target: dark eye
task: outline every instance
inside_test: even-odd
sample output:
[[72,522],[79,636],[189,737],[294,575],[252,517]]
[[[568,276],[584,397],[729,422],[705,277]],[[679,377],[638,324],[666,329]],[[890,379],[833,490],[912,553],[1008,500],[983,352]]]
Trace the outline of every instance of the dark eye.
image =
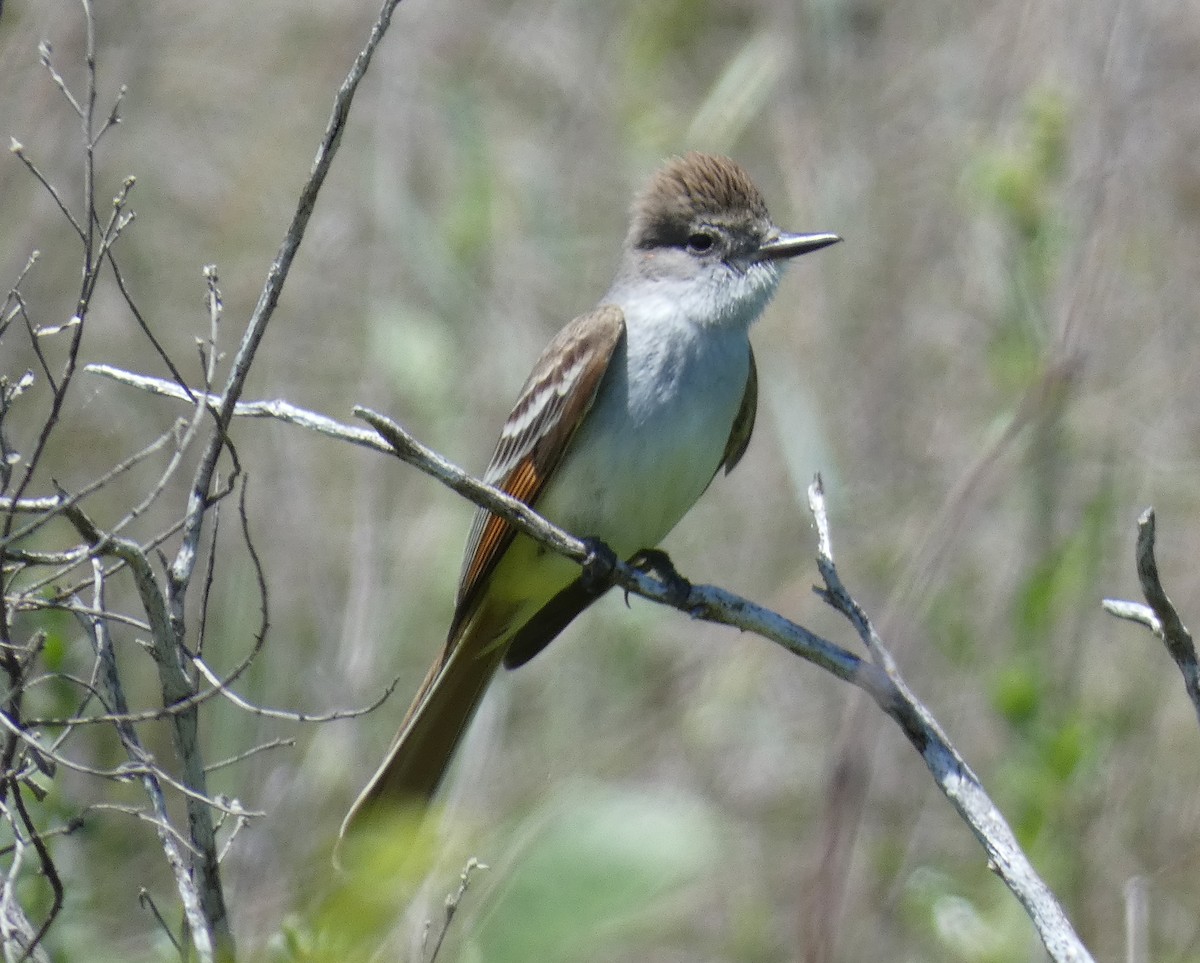
[[703,254],[712,250],[716,243],[716,237],[712,232],[706,231],[697,231],[689,235],[686,245],[689,252],[696,254]]

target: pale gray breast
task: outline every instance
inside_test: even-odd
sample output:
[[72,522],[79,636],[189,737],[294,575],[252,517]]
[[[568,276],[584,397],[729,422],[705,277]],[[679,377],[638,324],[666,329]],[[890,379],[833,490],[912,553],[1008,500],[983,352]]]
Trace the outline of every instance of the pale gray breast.
[[622,555],[658,544],[704,491],[718,467],[745,389],[748,372],[748,344],[745,330],[700,330],[683,321],[670,327],[628,323],[626,341],[614,357],[592,411],[537,508],[579,536],[598,535]]

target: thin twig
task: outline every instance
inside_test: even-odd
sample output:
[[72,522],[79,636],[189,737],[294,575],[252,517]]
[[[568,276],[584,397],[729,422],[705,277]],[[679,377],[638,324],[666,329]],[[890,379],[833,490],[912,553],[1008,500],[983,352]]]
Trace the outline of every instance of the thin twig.
[[120,108],[128,89],[126,85],[122,84],[119,89],[108,116],[103,126],[95,135],[93,139],[93,145],[97,145],[106,133],[111,129],[120,124],[121,120],[120,113]]
[[[146,621],[124,613],[109,611],[99,611],[83,603],[71,603],[61,600],[49,600],[30,598],[22,598],[18,611],[62,611],[77,615],[101,619],[135,629],[142,632],[149,632],[149,626]],[[106,570],[105,577],[109,576]]]
[[11,917],[6,914],[5,923],[16,923],[21,929],[17,944],[22,949],[16,963],[31,959],[41,962],[49,959],[40,946],[50,926],[60,913],[65,901],[65,891],[56,867],[42,836],[36,829],[26,808],[20,787],[14,784],[11,799],[21,824],[20,830],[10,814],[9,822],[14,832],[14,840],[19,842],[22,831],[32,844],[38,855],[41,869],[51,886],[53,895],[51,908],[41,926],[34,933],[23,913]]
[[10,142],[10,151],[26,168],[33,177],[38,181],[54,202],[61,213],[82,241],[85,239],[85,232],[74,216],[57,190],[40,169],[27,155],[23,144],[14,138]]
[[[142,332],[180,387],[187,391],[185,379],[151,329],[137,305],[120,269],[113,251],[110,249],[105,253],[116,284],[129,310]],[[189,395],[188,400],[194,402],[194,398]]]
[[[211,861],[215,873],[216,846],[211,831],[211,806],[215,804],[205,790],[195,711],[171,715],[173,741],[185,773],[183,781],[170,781],[185,794],[189,811],[188,820],[190,844],[195,852],[186,873],[196,897],[194,905],[185,903],[192,940],[203,963],[210,963],[232,945],[218,882],[215,906],[212,875],[198,879],[194,869],[199,864],[206,865]],[[112,554],[128,563],[151,628],[151,637],[164,705],[188,699],[194,692],[178,648],[163,594],[149,562],[140,546],[129,540],[101,532],[76,505],[65,510],[66,516],[97,553]],[[210,830],[197,838],[198,815]],[[181,891],[181,899],[192,900],[192,891]]]
[[214,811],[234,815],[264,816],[265,812],[247,809],[236,803],[224,802],[222,798],[202,795],[172,776],[167,771],[156,765],[150,755],[142,762],[127,763],[108,769],[85,765],[43,745],[29,731],[18,728],[4,713],[0,713],[0,726],[6,729],[35,751],[56,765],[77,773],[103,779],[121,781],[139,780],[149,774],[178,791],[187,798],[205,806]]
[[[53,915],[36,932],[19,900],[16,890],[21,873],[26,845],[16,827],[13,814],[6,812],[6,818],[14,832],[14,842],[11,848],[12,858],[0,889],[0,944],[4,949],[6,959],[24,960],[31,959],[39,963],[49,963],[49,957],[39,945],[52,919]],[[13,951],[19,952],[19,957]]]
[[[49,574],[40,580],[23,587],[24,595],[34,594],[49,585],[57,583],[71,571],[87,560],[89,554],[85,553],[80,559],[65,563],[63,567]],[[174,523],[144,542],[144,549],[148,552],[155,549],[177,533],[182,526],[182,519],[177,519]],[[88,581],[82,581],[64,589],[57,590],[53,598],[59,600],[72,597],[87,588]],[[125,561],[117,560],[105,570],[106,577],[111,577],[125,567]]]
[[244,699],[219,680],[202,660],[196,659],[195,664],[201,673],[214,687],[209,694],[220,694],[240,709],[265,718],[270,718],[299,723],[323,723],[360,717],[371,713],[389,699],[400,681],[400,677],[394,678],[373,702],[365,706],[354,709],[341,709],[322,714],[303,713],[298,711],[273,709],[257,705]]
[[[45,352],[42,345],[44,339],[60,332],[69,325],[61,325],[54,329],[48,329],[35,325],[23,296],[18,292],[14,292],[17,312],[24,323],[30,346],[38,362],[40,368],[52,392],[58,391],[58,386]],[[27,372],[26,381],[31,380],[32,372]]]
[[[459,907],[468,889],[472,875],[477,871],[487,871],[490,867],[472,856],[467,861],[459,877],[459,884],[455,891],[447,895],[444,904],[444,915],[442,927],[427,959],[427,963],[435,963]],[[429,932],[426,928],[426,938]]]
[[85,111],[68,87],[65,81],[53,66],[51,60],[52,46],[47,42],[43,41],[39,46],[39,57],[41,65],[46,69],[55,84],[71,106],[74,111],[81,120],[85,118]]
[[177,429],[173,428],[160,435],[153,441],[91,481],[75,493],[68,495],[63,494],[34,501],[26,500],[20,501],[0,499],[0,509],[7,507],[29,511],[31,505],[47,506],[42,509],[43,514],[22,527],[0,539],[0,550],[6,549],[9,545],[29,536],[61,513],[69,506],[77,504],[129,471],[157,452],[176,435]]
[[172,825],[163,821],[140,807],[115,803],[96,803],[87,807],[88,812],[118,813],[152,825],[157,832],[164,832],[171,836],[179,845],[181,849],[191,855],[196,855],[191,843],[183,833]]
[[[37,249],[33,249],[16,280],[9,289],[3,306],[0,310],[0,338],[2,338],[14,318],[19,315],[25,320],[27,327],[32,326],[25,301],[20,289],[26,277],[38,260],[40,253]],[[10,386],[8,396],[2,400],[9,404],[15,398],[14,389]],[[32,379],[32,372],[26,372],[25,379]],[[5,465],[0,470],[7,472],[9,466]],[[0,406],[0,417],[2,417],[4,408]],[[0,451],[0,455],[7,455],[7,451]],[[6,476],[0,475],[0,481]]]
[[186,952],[159,911],[149,891],[142,887],[139,891],[139,904],[144,907],[148,907],[162,931],[167,937],[178,955],[182,958],[186,958]]
[[275,749],[293,747],[296,741],[291,738],[278,738],[251,747],[235,755],[208,765],[207,772],[209,773],[238,764],[261,753]]
[[[207,634],[207,628],[210,602],[215,581],[218,542],[220,534],[220,506],[216,505],[212,509],[207,562],[205,568],[194,651],[197,657],[203,658]],[[243,482],[243,501],[245,487]]]
[[[234,415],[238,417],[268,418],[292,424],[337,440],[344,441],[382,453],[391,454],[394,450],[374,431],[346,424],[281,399],[239,402],[234,407]],[[192,402],[195,398],[214,412],[223,407],[223,396],[183,389],[168,380],[133,373],[105,364],[88,364],[85,371],[161,396]]]

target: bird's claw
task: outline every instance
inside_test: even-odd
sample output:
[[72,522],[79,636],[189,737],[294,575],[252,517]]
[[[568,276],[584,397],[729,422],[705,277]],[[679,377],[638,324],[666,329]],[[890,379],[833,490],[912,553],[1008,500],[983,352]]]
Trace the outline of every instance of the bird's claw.
[[[667,601],[674,606],[682,608],[691,594],[692,584],[679,574],[668,554],[660,549],[647,548],[639,551],[630,558],[629,564],[641,571],[657,578],[664,583],[667,589]],[[628,602],[628,592],[626,592],[626,602]]]

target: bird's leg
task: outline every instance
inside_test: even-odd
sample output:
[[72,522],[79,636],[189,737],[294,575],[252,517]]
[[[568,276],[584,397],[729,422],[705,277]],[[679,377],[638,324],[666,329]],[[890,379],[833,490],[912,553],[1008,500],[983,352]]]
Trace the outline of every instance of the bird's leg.
[[633,555],[628,563],[643,572],[656,577],[666,585],[669,603],[678,607],[683,605],[689,597],[692,587],[690,582],[678,573],[670,557],[665,551],[655,548],[644,548]]

